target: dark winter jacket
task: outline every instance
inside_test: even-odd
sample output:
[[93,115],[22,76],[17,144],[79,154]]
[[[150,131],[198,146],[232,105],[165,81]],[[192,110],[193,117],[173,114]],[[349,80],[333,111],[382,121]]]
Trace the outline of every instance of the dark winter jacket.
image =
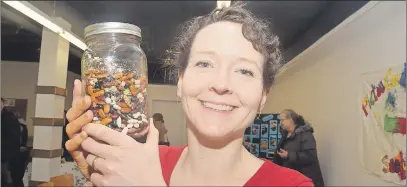
[[313,129],[310,125],[306,124],[295,129],[295,130],[291,135],[287,137],[287,132],[282,131],[282,138],[278,145],[277,150],[281,148],[288,152],[288,157],[284,159],[280,157],[276,152],[275,154],[275,162],[279,165],[296,170],[313,180],[315,187],[324,186],[324,183],[317,155],[316,147],[316,143],[315,139],[313,135]]
[[20,151],[20,137],[21,135],[20,124],[16,116],[11,112],[4,108],[3,108],[1,112],[1,148],[2,152],[1,153],[1,157],[2,163],[9,161],[14,157],[18,155]]

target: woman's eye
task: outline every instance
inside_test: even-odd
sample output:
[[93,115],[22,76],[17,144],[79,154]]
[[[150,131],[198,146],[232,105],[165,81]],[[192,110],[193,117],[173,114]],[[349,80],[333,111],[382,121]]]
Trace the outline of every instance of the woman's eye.
[[207,67],[211,67],[211,64],[208,62],[202,61],[200,61],[196,63],[195,66],[198,67],[206,68]]
[[254,73],[252,71],[245,69],[241,69],[239,70],[238,71],[238,72],[244,75],[252,77],[254,76]]

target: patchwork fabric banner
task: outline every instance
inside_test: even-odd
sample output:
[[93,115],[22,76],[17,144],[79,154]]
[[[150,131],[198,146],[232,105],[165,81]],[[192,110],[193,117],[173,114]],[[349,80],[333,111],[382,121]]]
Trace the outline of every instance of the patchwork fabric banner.
[[371,73],[364,74],[363,77],[364,84],[363,89],[363,96],[361,101],[360,110],[362,114],[363,121],[360,142],[361,146],[359,152],[362,165],[366,171],[377,176],[386,181],[402,185],[406,185],[406,63],[397,66]]

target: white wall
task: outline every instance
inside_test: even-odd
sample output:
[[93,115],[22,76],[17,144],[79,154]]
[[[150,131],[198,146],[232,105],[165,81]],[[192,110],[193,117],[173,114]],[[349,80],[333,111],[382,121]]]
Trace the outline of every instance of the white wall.
[[[31,62],[22,62],[2,61],[1,66],[1,96],[5,98],[28,99],[27,114],[26,118],[27,120],[28,135],[31,137],[33,134],[32,117],[34,117],[35,112],[36,96],[35,91],[37,83],[39,63]],[[150,114],[153,114],[152,104],[154,100],[159,101],[177,101],[176,92],[176,86],[158,85],[148,85],[148,96],[149,110]],[[72,97],[73,83],[75,79],[80,79],[80,75],[68,71],[66,88],[69,95],[65,99],[65,109],[68,110],[72,102]],[[176,132],[185,132],[182,130],[173,130],[172,134]],[[179,122],[185,123],[182,117]],[[183,133],[178,136],[184,136],[184,133]],[[173,137],[178,137],[177,135],[173,135]]]
[[[363,73],[385,68],[390,66],[404,63],[406,59],[406,1],[390,2],[380,1],[382,2],[370,2],[360,10],[371,6],[371,8],[348,24],[342,24],[343,27],[335,29],[325,37],[293,60],[293,65],[286,70],[278,79],[268,99],[264,112],[279,112],[286,108],[294,109],[314,124],[319,157],[326,185],[331,186],[361,185],[372,186],[387,186],[392,185],[364,172],[359,164],[357,146],[357,139],[359,135],[361,123],[360,108],[360,99],[358,95],[362,84],[360,75]],[[354,18],[358,13],[354,14],[345,23]]]

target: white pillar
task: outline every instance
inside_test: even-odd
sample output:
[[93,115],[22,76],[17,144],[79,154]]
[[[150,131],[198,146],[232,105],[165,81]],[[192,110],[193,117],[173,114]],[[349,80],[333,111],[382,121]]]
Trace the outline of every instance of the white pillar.
[[[41,183],[49,181],[51,177],[60,175],[62,146],[62,128],[64,124],[64,107],[66,92],[66,85],[69,49],[69,42],[52,31],[44,27],[42,33],[42,38],[37,87],[36,92],[36,98],[35,117],[33,118],[34,134],[32,156],[32,168],[29,186],[36,186]],[[60,18],[55,18],[53,21],[66,30],[70,30],[71,26],[68,22]]]

